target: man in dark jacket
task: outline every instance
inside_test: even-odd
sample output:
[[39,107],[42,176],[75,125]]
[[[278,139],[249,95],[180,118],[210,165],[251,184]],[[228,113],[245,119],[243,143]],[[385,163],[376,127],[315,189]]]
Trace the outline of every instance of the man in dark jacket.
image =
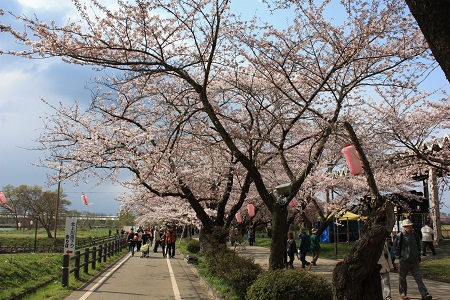
[[302,229],[302,232],[299,237],[299,246],[298,250],[299,254],[299,259],[301,260],[303,269],[308,266],[309,266],[310,263],[306,261],[306,255],[307,253],[310,249],[310,236],[306,233],[305,229]]
[[430,300],[432,297],[423,283],[419,268],[420,258],[420,243],[421,243],[419,235],[413,230],[413,223],[408,219],[404,219],[402,225],[404,231],[397,234],[394,241],[394,250],[395,256],[398,260],[399,291],[400,295],[402,299],[410,299],[407,295],[407,283],[406,278],[410,270],[418,286],[418,288],[423,300]]

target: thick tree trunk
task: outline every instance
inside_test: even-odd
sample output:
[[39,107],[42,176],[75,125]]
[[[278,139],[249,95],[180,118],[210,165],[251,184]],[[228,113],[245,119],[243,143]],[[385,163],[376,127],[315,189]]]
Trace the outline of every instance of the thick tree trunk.
[[444,72],[448,81],[450,82],[450,28],[448,20],[450,13],[450,6],[448,0],[405,0],[412,14],[416,20],[421,30],[425,37],[434,56]]
[[269,263],[269,269],[273,270],[278,269],[284,268],[284,258],[286,246],[287,234],[287,229],[286,222],[288,213],[286,205],[281,205],[275,204],[272,213],[272,224],[271,241]]
[[366,300],[383,299],[382,294],[380,276],[379,271],[380,267],[377,263],[382,252],[383,244],[391,231],[394,223],[393,205],[387,202],[384,205],[369,216],[368,220],[364,226],[362,235],[356,242],[347,257],[341,262],[337,264],[333,272],[333,298],[336,300],[354,300],[352,299]]

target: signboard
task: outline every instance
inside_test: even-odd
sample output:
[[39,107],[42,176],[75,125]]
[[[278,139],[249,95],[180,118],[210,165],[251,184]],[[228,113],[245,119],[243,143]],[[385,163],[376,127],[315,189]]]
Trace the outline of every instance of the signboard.
[[64,249],[64,254],[68,254],[72,257],[75,253],[75,248],[76,244],[75,239],[76,241],[76,235],[77,219],[75,218],[66,218],[65,234]]

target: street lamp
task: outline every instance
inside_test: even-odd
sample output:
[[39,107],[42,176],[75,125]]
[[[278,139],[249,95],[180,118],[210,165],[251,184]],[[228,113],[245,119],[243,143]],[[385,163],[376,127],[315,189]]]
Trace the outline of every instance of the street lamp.
[[287,204],[289,197],[292,191],[292,187],[290,183],[284,183],[286,184],[281,184],[275,187],[275,188],[271,193],[273,197],[277,204],[282,205],[282,206]]

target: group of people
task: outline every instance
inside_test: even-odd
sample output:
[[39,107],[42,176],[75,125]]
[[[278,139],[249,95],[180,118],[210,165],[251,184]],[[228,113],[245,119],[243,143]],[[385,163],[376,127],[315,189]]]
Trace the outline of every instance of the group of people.
[[129,245],[129,251],[134,258],[135,252],[141,252],[141,258],[145,257],[149,257],[149,251],[150,247],[153,247],[153,252],[157,254],[159,246],[161,248],[163,257],[166,258],[166,257],[173,258],[175,257],[175,246],[177,237],[176,228],[173,226],[168,228],[155,226],[154,228],[150,227],[145,228],[144,230],[140,228],[135,232],[133,228],[131,228],[126,237],[126,241]]
[[[402,230],[393,237],[393,241],[386,240],[380,257],[377,263],[381,265],[380,276],[385,300],[392,300],[390,282],[390,273],[395,267],[395,260],[398,260],[399,292],[401,299],[410,299],[407,295],[407,284],[406,277],[410,271],[417,284],[422,300],[431,300],[432,298],[423,282],[419,267],[421,256],[426,256],[426,251],[428,246],[434,256],[436,252],[433,245],[433,240],[434,230],[429,226],[429,222],[421,228],[422,238],[414,230],[413,224],[408,218],[402,221]],[[312,266],[315,266],[320,254],[320,244],[316,229],[312,229],[311,237],[307,234],[305,229],[302,229],[299,238],[299,244],[298,249],[292,232],[288,233],[286,244],[285,263],[286,268],[293,269],[294,255],[302,262],[301,268],[310,270]],[[306,256],[309,251],[313,252],[311,262],[306,261]]]
[[[319,257],[321,247],[319,239],[317,235],[317,229],[312,229],[311,237],[307,234],[305,229],[302,229],[301,233],[299,236],[299,243],[298,250],[295,241],[293,232],[288,232],[288,238],[286,243],[285,264],[286,268],[293,269],[294,255],[300,260],[302,264],[301,268],[310,270],[313,265],[316,266],[316,263]],[[311,262],[306,262],[306,255],[310,250],[312,253],[312,258]]]
[[[385,300],[392,300],[391,296],[389,272],[393,270],[395,260],[398,260],[399,292],[401,299],[409,299],[407,292],[407,282],[406,277],[410,271],[417,284],[422,300],[431,300],[432,298],[423,282],[419,267],[421,260],[421,254],[426,257],[426,248],[430,247],[433,255],[437,254],[433,245],[433,239],[434,231],[427,222],[421,229],[422,239],[414,229],[414,225],[408,218],[402,221],[402,230],[395,235],[392,246],[390,246],[388,241],[385,242],[383,251],[378,263],[382,266],[380,272]],[[390,259],[389,255],[390,251],[395,256]]]

